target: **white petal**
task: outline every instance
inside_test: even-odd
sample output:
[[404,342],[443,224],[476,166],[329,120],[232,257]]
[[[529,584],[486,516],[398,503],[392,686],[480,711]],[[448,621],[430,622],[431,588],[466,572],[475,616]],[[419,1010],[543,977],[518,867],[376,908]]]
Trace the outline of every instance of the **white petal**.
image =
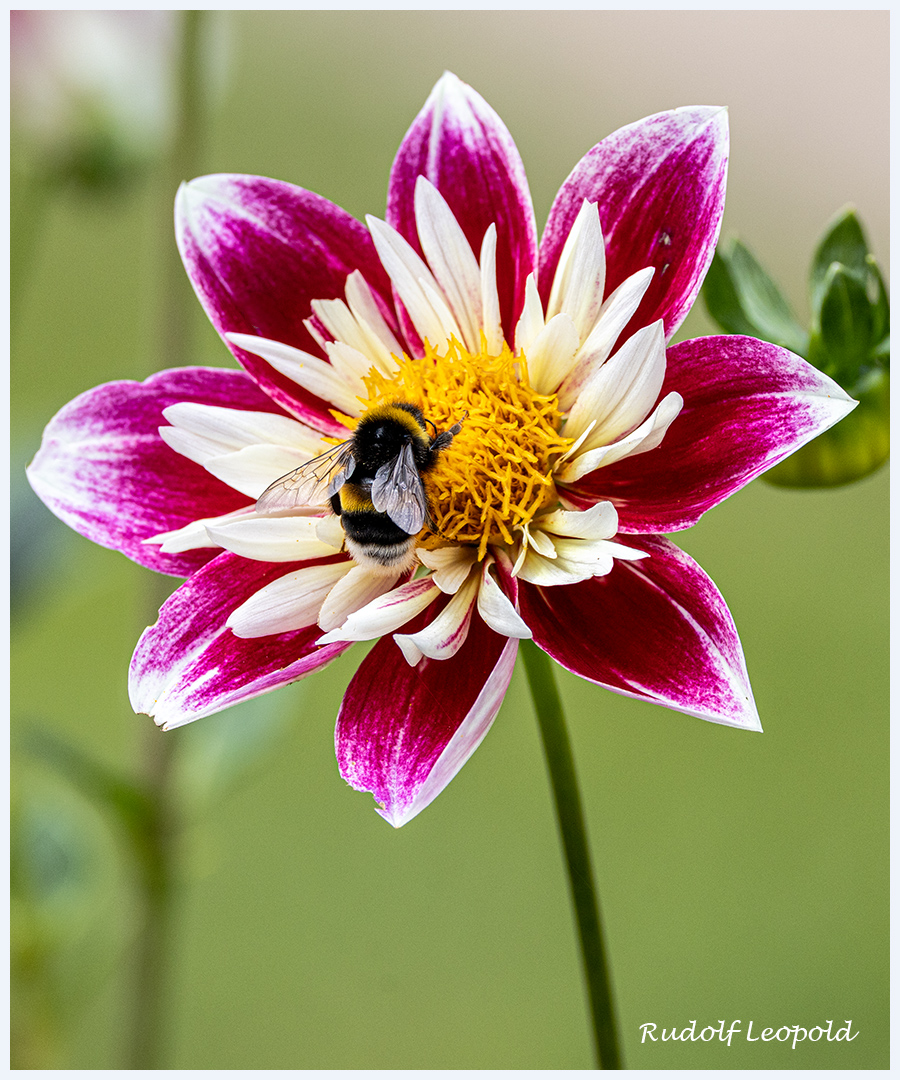
[[528,369],[528,380],[533,389],[542,394],[550,394],[557,388],[572,368],[579,341],[578,332],[572,319],[566,313],[560,313],[551,319],[539,333],[525,352]]
[[220,546],[240,556],[258,561],[283,562],[320,558],[335,554],[340,547],[324,543],[318,535],[317,529],[322,519],[318,517],[267,517],[259,516],[224,524],[208,525],[207,530],[212,540]]
[[499,355],[503,344],[503,334],[501,322],[496,273],[496,257],[497,231],[495,223],[491,223],[485,233],[482,243],[480,259],[482,313],[482,328],[485,335],[487,352],[491,355]]
[[353,565],[352,569],[340,580],[334,586],[322,603],[317,622],[324,632],[328,632],[341,626],[351,613],[358,610],[380,595],[389,591],[395,583],[399,574],[388,575],[372,571],[361,565]]
[[325,517],[316,517],[317,524],[316,529],[316,534],[321,541],[339,551],[344,544],[344,533],[340,517],[336,515],[329,515]]
[[384,594],[349,615],[343,625],[327,633],[316,642],[321,645],[337,641],[371,640],[392,632],[402,626],[426,608],[441,592],[431,579],[424,578],[408,582]]
[[683,407],[683,400],[680,394],[673,391],[664,398],[647,420],[627,436],[613,443],[581,453],[554,469],[555,477],[559,482],[572,482],[602,466],[654,449],[662,442],[669,427]]
[[559,401],[561,410],[565,412],[571,408],[582,386],[607,359],[616,341],[636,311],[654,274],[654,267],[648,267],[630,276],[608,297],[602,306],[597,324],[579,351],[576,365],[559,389]]
[[165,532],[148,538],[141,542],[148,544],[159,544],[161,552],[170,553],[179,553],[185,551],[219,546],[211,540],[206,526],[232,522],[254,513],[255,506],[251,505],[240,510],[216,517],[199,519],[179,529]]
[[523,309],[515,331],[515,345],[517,353],[525,351],[526,355],[532,343],[544,328],[545,322],[543,309],[533,273],[529,273],[526,279]]
[[433,571],[433,580],[443,593],[455,594],[466,579],[477,558],[477,551],[474,547],[459,545],[452,545],[431,550],[422,548],[416,549],[416,555],[422,564]]
[[405,239],[387,224],[371,216],[366,219],[379,257],[411,319],[418,334],[435,346],[441,345],[453,335],[462,341],[462,334],[454,319],[446,326],[446,313],[435,311],[421,282],[427,282],[432,296],[440,294],[440,288],[426,265]]
[[611,502],[606,501],[598,503],[584,511],[557,510],[535,520],[532,525],[540,530],[560,536],[587,539],[608,539],[615,535],[618,525],[617,511]]
[[332,366],[349,385],[362,384],[362,379],[367,376],[375,365],[369,357],[359,350],[344,342],[329,342],[326,346],[326,353]]
[[573,319],[581,342],[585,341],[597,323],[602,306],[605,281],[605,247],[596,204],[584,200],[564,245],[554,277],[546,313],[547,320],[564,311]]
[[521,566],[517,572],[518,578],[539,586],[555,586],[571,584],[586,580],[592,576],[591,570],[582,565],[572,564],[559,559],[550,560],[529,549],[526,554]]
[[480,572],[473,571],[463,587],[459,589],[436,619],[420,631],[410,635],[395,634],[394,639],[401,648],[409,663],[410,655],[404,647],[405,642],[412,645],[419,654],[438,660],[451,658],[462,646],[466,640],[480,580]]
[[481,312],[481,275],[478,263],[466,237],[451,209],[436,188],[421,174],[416,181],[414,197],[417,230],[423,253],[434,276],[449,304],[463,335],[463,343],[472,353],[480,349]]
[[605,445],[634,430],[649,414],[659,394],[666,371],[665,343],[662,320],[636,332],[583,386],[561,432],[568,438],[577,438],[592,420],[596,421],[595,427],[583,445],[583,450]]
[[322,602],[339,580],[348,574],[353,564],[348,560],[330,564],[306,567],[294,571],[263,587],[234,611],[226,622],[236,636],[246,638],[260,637],[299,629],[316,624]]
[[256,499],[270,484],[320,453],[321,446],[311,454],[301,455],[294,449],[281,446],[255,445],[237,451],[207,460],[204,465],[211,474],[242,493]]
[[323,435],[299,421],[273,413],[228,408],[191,402],[179,402],[165,408],[162,415],[181,435],[176,437],[170,428],[160,428],[160,432],[165,441],[175,449],[172,439],[193,437],[197,455],[178,450],[200,464],[204,464],[206,458],[217,456],[257,444],[273,444],[297,449],[301,460],[321,453]]
[[592,576],[602,576],[608,573],[612,568],[614,557],[632,561],[648,557],[645,552],[605,539],[561,538],[556,541],[558,563],[576,566],[585,566],[592,569]]
[[403,350],[389,326],[376,300],[363,276],[357,269],[348,276],[345,286],[345,295],[350,309],[369,342],[368,355],[378,356],[378,362],[385,374],[390,374],[396,369],[396,363],[391,357],[402,357]]
[[482,569],[481,579],[477,602],[478,611],[485,623],[496,632],[507,637],[520,639],[533,637],[532,632],[516,610],[512,603],[496,582],[490,572],[490,561],[486,559]]
[[224,336],[236,346],[262,358],[278,371],[323,400],[331,403],[349,415],[358,415],[361,410],[359,397],[364,395],[364,387],[358,379],[351,384],[327,362],[304,351],[282,343],[251,335],[228,333]]

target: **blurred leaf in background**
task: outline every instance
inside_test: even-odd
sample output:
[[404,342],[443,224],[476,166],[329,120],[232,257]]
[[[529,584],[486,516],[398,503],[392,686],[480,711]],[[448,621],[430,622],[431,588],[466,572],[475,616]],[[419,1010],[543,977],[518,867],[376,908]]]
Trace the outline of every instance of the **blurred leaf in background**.
[[826,230],[813,256],[809,280],[811,322],[808,331],[800,326],[777,285],[745,244],[737,240],[718,248],[702,289],[708,312],[726,332],[763,338],[801,355],[841,385],[860,404],[852,414],[765,474],[764,480],[785,487],[834,487],[862,478],[880,467],[889,456],[889,300],[882,276],[854,209],[848,208],[839,213]]

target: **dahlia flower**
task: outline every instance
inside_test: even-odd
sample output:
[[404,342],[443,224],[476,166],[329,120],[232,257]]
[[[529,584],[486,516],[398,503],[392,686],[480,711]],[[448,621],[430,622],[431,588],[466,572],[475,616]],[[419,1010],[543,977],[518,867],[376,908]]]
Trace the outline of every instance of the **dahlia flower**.
[[[696,297],[714,251],[723,212],[728,142],[726,110],[699,106],[660,113],[618,130],[588,152],[561,186],[539,244],[524,167],[507,128],[479,94],[446,73],[409,129],[390,172],[386,219],[367,218],[367,228],[323,197],[281,181],[242,175],[208,175],[181,186],[176,203],[176,239],[198,298],[243,370],[186,368],[94,388],[52,419],[29,474],[35,490],[53,511],[81,533],[155,570],[186,577],[137,644],[130,671],[131,704],[168,730],[311,674],[358,641],[378,639],[350,682],[337,718],[336,749],[341,774],[355,788],[373,793],[382,815],[396,827],[411,819],[439,794],[486,736],[510,681],[520,639],[529,638],[565,668],[608,689],[721,724],[760,730],[738,634],[722,597],[700,566],[661,534],[686,529],[711,508],[846,414],[855,403],[832,381],[783,348],[741,336],[717,336],[667,346]],[[424,477],[429,512],[406,564],[377,566],[348,554],[340,513],[329,502],[341,483],[304,505],[272,511],[255,502],[274,481],[347,439],[369,411],[398,402],[417,407],[432,432],[456,431]]]

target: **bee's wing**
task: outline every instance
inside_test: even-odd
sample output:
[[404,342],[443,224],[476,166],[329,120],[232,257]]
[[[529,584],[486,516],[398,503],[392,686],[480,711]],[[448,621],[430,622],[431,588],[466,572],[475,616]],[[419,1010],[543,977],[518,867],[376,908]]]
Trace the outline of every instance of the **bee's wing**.
[[415,462],[411,444],[406,443],[396,458],[379,468],[373,481],[370,496],[373,506],[377,511],[386,513],[397,526],[413,536],[424,527],[428,512],[427,499],[423,483]]
[[348,440],[334,447],[277,480],[264,491],[256,502],[256,512],[263,514],[272,514],[305,506],[313,506],[325,503],[343,484],[355,461],[352,452],[352,442]]

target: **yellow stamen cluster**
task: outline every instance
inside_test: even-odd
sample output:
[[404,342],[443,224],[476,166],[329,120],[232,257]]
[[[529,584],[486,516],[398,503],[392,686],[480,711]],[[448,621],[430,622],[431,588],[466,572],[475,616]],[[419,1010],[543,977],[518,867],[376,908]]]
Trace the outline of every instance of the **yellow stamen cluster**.
[[574,441],[559,436],[560,413],[556,396],[537,394],[528,383],[526,357],[515,357],[504,343],[501,355],[488,355],[483,337],[481,353],[472,354],[453,338],[440,355],[427,344],[423,358],[402,357],[397,374],[387,378],[373,369],[364,380],[368,392],[367,409],[388,401],[405,400],[417,405],[440,433],[462,420],[462,428],[426,477],[434,528],[433,536],[423,538],[425,546],[436,546],[443,539],[478,546],[478,559],[483,558],[490,542],[512,543],[514,530],[528,523],[538,511],[557,500],[550,463]]

